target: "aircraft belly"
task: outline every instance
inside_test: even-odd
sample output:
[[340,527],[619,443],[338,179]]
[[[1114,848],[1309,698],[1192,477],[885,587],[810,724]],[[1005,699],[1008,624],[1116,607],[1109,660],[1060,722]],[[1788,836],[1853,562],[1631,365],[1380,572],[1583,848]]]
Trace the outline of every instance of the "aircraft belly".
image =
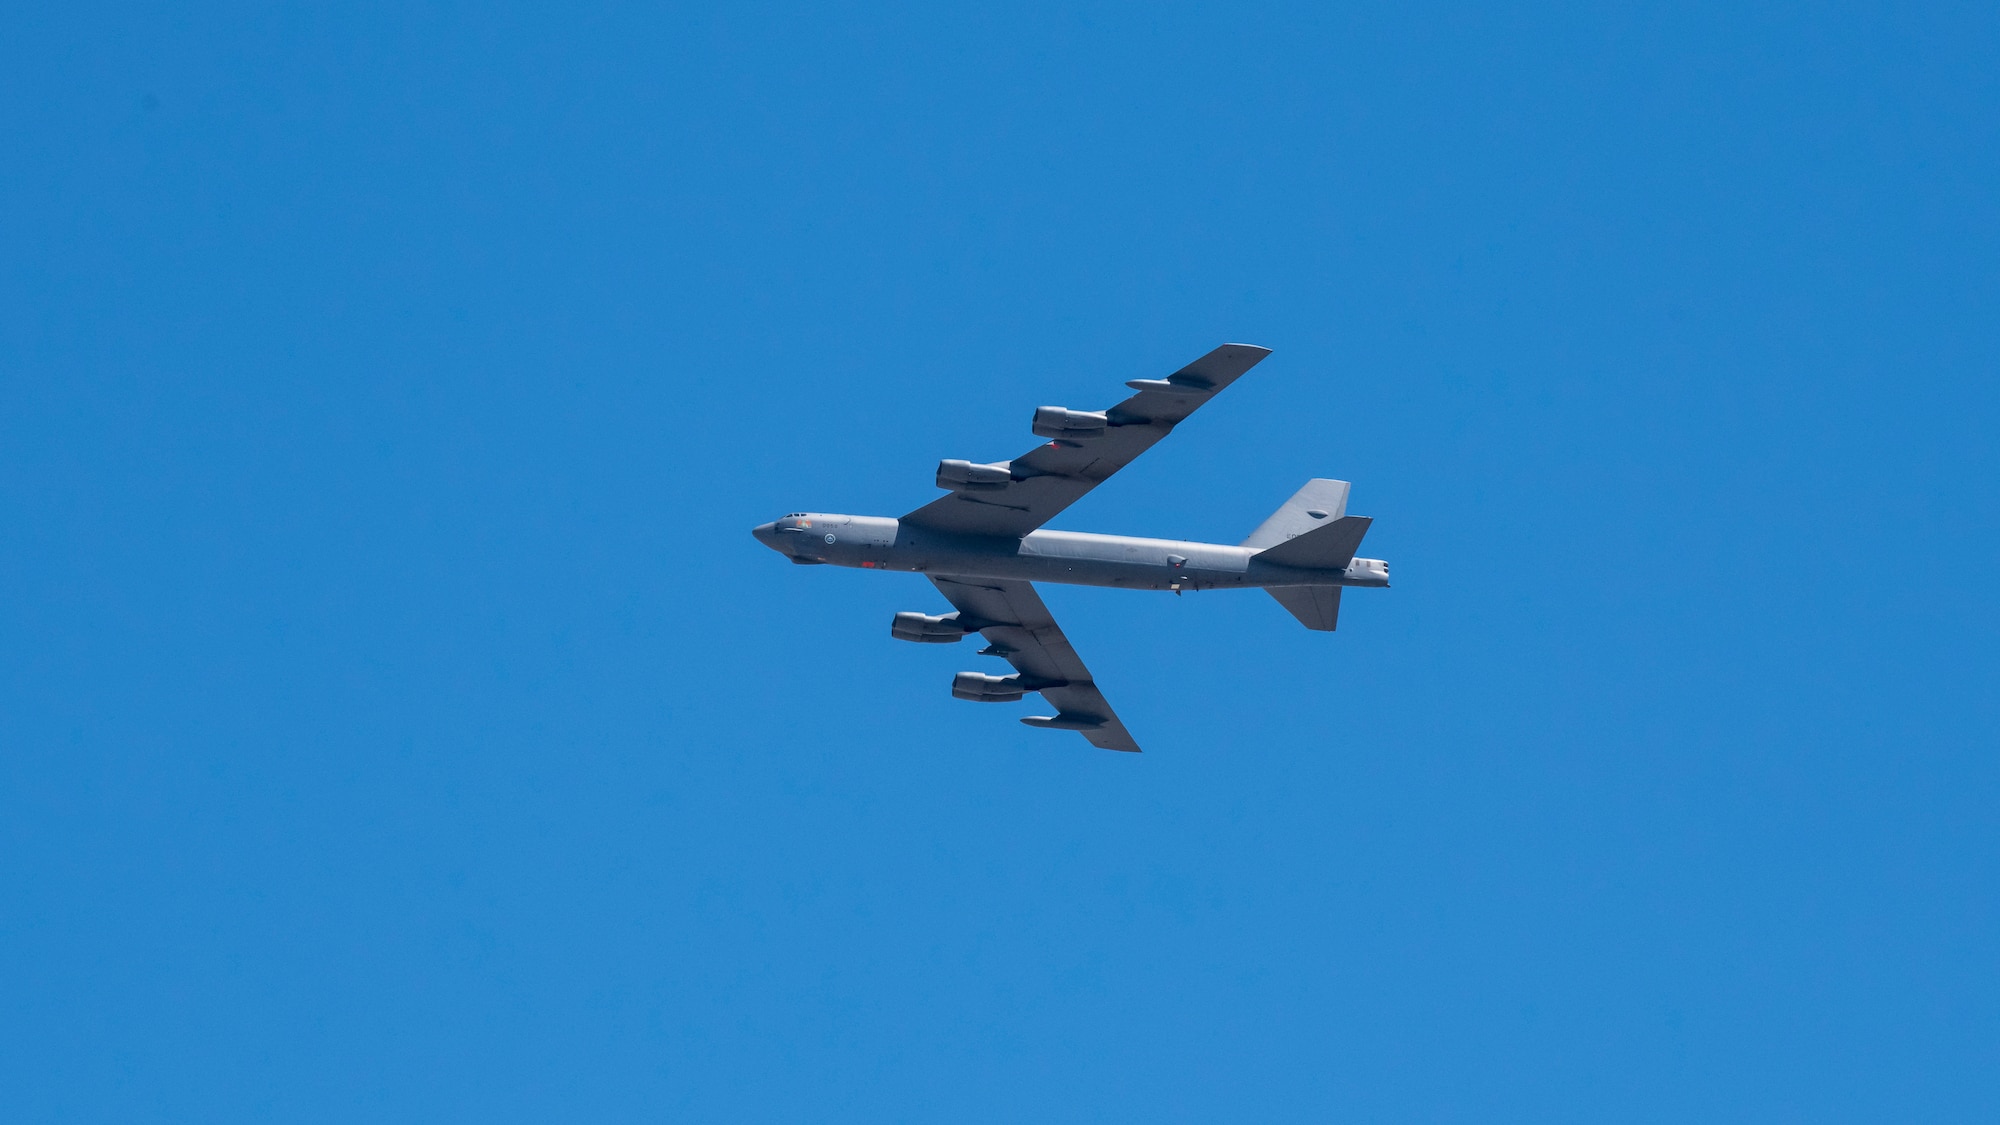
[[883,569],[1025,581],[1135,589],[1167,590],[1176,587],[1187,590],[1250,585],[1242,572],[1085,558],[1071,558],[969,551],[926,551],[921,554],[890,558],[876,565]]
[[1134,589],[1188,590],[1265,585],[1264,575],[1253,573],[1248,552],[1215,544],[1043,531],[1021,539],[949,535],[923,529],[897,528],[894,521],[869,520],[848,534],[827,533],[833,543],[810,542],[816,560],[858,568]]

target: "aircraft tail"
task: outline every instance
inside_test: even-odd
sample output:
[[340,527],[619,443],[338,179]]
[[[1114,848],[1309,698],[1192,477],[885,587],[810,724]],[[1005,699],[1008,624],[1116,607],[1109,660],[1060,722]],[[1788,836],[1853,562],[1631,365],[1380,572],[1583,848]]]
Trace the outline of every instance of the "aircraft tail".
[[1262,550],[1274,546],[1344,517],[1350,482],[1316,478],[1309,481],[1282,506],[1263,522],[1239,545]]
[[[1344,514],[1350,486],[1348,482],[1314,478],[1258,527],[1241,545],[1259,549],[1256,558],[1289,567],[1343,571],[1352,560],[1372,521],[1368,518]],[[1331,584],[1271,587],[1266,591],[1308,629],[1331,632],[1336,628],[1340,605],[1341,586]]]

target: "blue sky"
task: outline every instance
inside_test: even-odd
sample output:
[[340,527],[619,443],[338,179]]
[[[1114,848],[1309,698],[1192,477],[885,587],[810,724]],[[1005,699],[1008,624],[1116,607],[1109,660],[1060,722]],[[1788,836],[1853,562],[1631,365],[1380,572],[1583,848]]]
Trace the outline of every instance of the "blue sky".
[[[0,44],[0,733],[0,1097],[17,1121],[1992,1121],[2000,1109],[1995,427],[2000,420],[2000,15],[1972,4],[1482,8],[1439,5],[159,6],[22,10]],[[943,606],[920,578],[785,566],[746,531],[790,509],[899,514],[932,499],[935,461],[1019,454],[1037,404],[1095,408],[1229,339],[1275,348],[1263,366],[1056,526],[1235,542],[1309,476],[1347,478],[1397,588],[1350,595],[1337,635],[1307,633],[1262,594],[1044,593],[1148,753],[1116,756],[948,696],[971,651],[891,643],[890,613]]]

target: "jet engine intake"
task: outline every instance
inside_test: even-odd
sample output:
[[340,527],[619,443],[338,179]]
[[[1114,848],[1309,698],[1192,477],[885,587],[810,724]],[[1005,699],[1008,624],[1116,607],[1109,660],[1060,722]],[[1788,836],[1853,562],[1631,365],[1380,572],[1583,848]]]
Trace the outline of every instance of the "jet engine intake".
[[1043,406],[1036,409],[1031,431],[1038,436],[1061,439],[1074,439],[1100,436],[1109,423],[1107,412],[1076,411],[1054,406]]
[[957,613],[935,616],[914,612],[899,612],[892,617],[892,638],[919,643],[954,643],[960,641],[970,631]]
[[955,675],[952,687],[952,694],[959,699],[982,702],[1008,702],[1020,700],[1028,689],[1024,684],[1021,674],[998,676],[975,672],[960,672]]
[[945,459],[938,464],[936,482],[938,487],[956,491],[983,491],[1003,489],[1012,479],[1009,463],[982,464],[956,459]]

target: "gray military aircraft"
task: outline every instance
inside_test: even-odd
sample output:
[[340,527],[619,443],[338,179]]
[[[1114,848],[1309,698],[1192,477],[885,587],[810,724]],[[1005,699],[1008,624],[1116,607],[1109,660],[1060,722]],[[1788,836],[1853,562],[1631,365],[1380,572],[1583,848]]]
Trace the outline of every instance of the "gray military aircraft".
[[1031,432],[1050,440],[1011,462],[940,461],[935,482],[948,494],[898,519],[801,512],[753,528],[755,537],[793,562],[924,573],[955,608],[951,614],[896,613],[890,635],[918,643],[952,643],[976,631],[989,643],[979,654],[1002,657],[1017,670],[1008,676],[963,671],[953,678],[953,696],[971,701],[1008,702],[1038,691],[1059,713],[1021,719],[1030,726],[1079,732],[1096,747],[1133,752],[1140,750],[1030,584],[1034,581],[1173,591],[1260,586],[1311,630],[1334,630],[1343,586],[1388,587],[1388,563],[1354,556],[1372,520],[1345,514],[1349,482],[1312,479],[1237,546],[1047,530],[1041,526],[1149,448],[1270,352],[1255,345],[1225,344],[1162,380],[1130,380],[1135,394],[1107,410],[1091,412],[1044,406],[1035,411]]

